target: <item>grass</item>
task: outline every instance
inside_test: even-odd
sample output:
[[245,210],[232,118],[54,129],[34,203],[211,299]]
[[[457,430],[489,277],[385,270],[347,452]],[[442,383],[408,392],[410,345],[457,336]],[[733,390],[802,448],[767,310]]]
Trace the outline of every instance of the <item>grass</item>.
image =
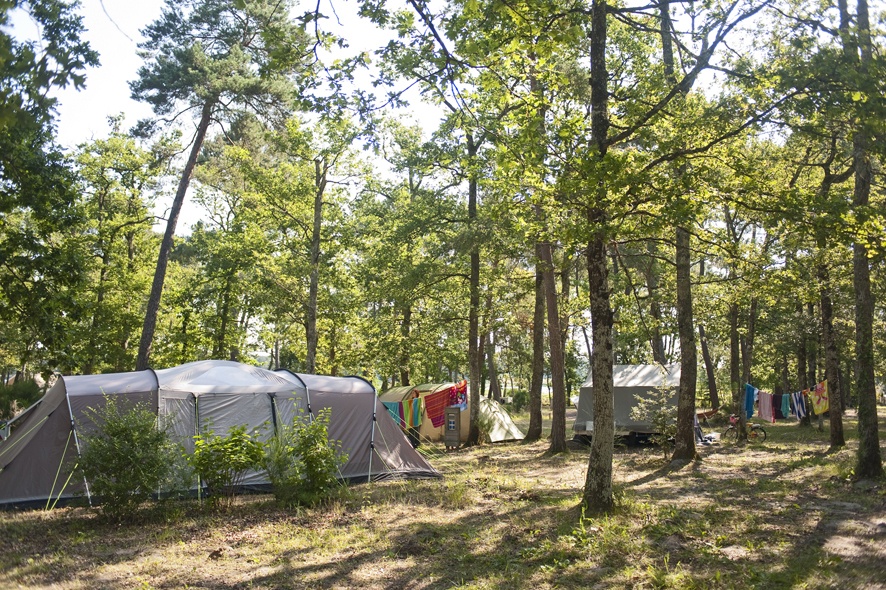
[[303,588],[460,588],[464,589],[635,588],[886,588],[886,493],[882,482],[857,486],[850,480],[856,444],[854,418],[845,419],[848,447],[828,453],[828,434],[786,421],[766,426],[770,436],[764,444],[740,446],[718,444],[700,449],[701,459],[679,470],[670,469],[656,449],[618,448],[615,459],[617,507],[611,515],[587,518],[578,510],[587,462],[587,450],[547,458],[547,443],[488,445],[447,454],[435,447],[425,448],[433,464],[446,476],[439,480],[376,483],[345,488],[327,505],[314,509],[282,510],[270,495],[240,496],[230,510],[216,513],[193,500],[173,503],[146,513],[140,523],[113,525],[85,507],[0,514],[0,588],[240,589]]

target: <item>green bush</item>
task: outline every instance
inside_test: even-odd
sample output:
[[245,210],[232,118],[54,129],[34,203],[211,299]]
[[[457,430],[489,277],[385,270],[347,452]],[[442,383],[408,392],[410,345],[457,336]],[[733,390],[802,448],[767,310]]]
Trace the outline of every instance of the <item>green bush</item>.
[[127,411],[122,411],[115,398],[106,395],[104,407],[86,410],[97,427],[94,431],[79,425],[81,452],[76,471],[88,482],[90,493],[99,501],[102,512],[114,520],[130,519],[153,494],[181,488],[183,449],[173,442],[167,428],[158,428],[156,414],[142,403]]
[[673,440],[676,434],[677,426],[676,420],[677,406],[672,403],[673,390],[663,386],[655,389],[653,394],[648,397],[639,395],[635,396],[636,405],[631,409],[631,418],[636,421],[647,422],[651,424],[654,432],[648,439],[661,447],[666,461]]
[[325,499],[338,482],[337,475],[339,469],[347,460],[347,455],[341,454],[341,441],[330,441],[328,437],[328,426],[330,418],[330,409],[321,410],[312,421],[297,416],[291,424],[282,426],[275,437],[271,438],[265,445],[264,465],[272,484],[275,497],[281,504],[290,507],[298,505],[313,505]]
[[194,437],[195,443],[194,453],[189,457],[189,461],[194,470],[207,486],[212,502],[217,505],[230,506],[236,493],[242,484],[243,479],[248,471],[260,468],[263,456],[262,444],[247,433],[246,426],[231,427],[227,435],[223,437],[208,431]]
[[34,380],[30,379],[24,379],[8,385],[0,383],[0,420],[7,420],[13,418],[17,412],[21,411],[40,399],[43,392]]
[[515,413],[520,413],[528,406],[529,400],[529,392],[523,389],[513,390],[511,394],[512,400],[509,408]]

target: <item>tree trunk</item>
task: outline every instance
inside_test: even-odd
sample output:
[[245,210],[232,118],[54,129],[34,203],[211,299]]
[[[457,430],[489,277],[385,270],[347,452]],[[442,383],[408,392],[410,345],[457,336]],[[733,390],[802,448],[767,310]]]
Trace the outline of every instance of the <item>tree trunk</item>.
[[746,393],[745,385],[741,380],[742,370],[740,354],[740,336],[738,331],[739,311],[739,304],[733,301],[730,305],[729,313],[730,335],[730,377],[734,410],[739,419],[739,440],[745,439],[745,427],[747,416],[745,401]]
[[401,385],[410,385],[410,345],[409,340],[411,332],[411,320],[412,308],[408,303],[403,312],[403,317],[401,325],[401,335],[402,339],[400,361],[400,375]]
[[525,442],[533,442],[539,440],[542,435],[542,388],[544,372],[544,333],[545,311],[544,286],[540,248],[540,244],[536,242],[535,249],[536,258],[535,281],[535,305],[533,319],[533,344],[532,373],[530,382],[529,401],[529,408],[530,420]]
[[[608,279],[606,226],[608,221],[605,210],[591,207],[587,213],[588,227],[593,231],[586,253],[590,290],[590,305],[593,328],[592,376],[594,387],[594,431],[582,502],[583,508],[592,513],[610,512],[614,505],[612,482],[612,465],[614,449],[613,350],[612,328],[613,320]],[[590,44],[591,64],[591,141],[597,150],[596,157],[601,163],[606,156],[609,124],[608,103],[608,74],[606,65],[607,24],[608,0],[593,0]],[[608,190],[605,177],[599,179],[593,201],[599,204],[605,204]]]
[[552,390],[551,405],[552,417],[550,453],[560,453],[566,451],[565,418],[565,376],[556,285],[552,256],[552,248],[550,242],[542,242],[540,248],[543,276],[548,326],[548,339],[550,351],[550,361]]
[[317,325],[318,309],[319,273],[321,246],[321,233],[323,197],[327,182],[327,169],[325,161],[320,157],[314,160],[315,168],[315,188],[310,256],[310,275],[309,294],[306,312],[306,372],[313,375],[316,371],[316,362],[318,342],[318,332]]
[[825,377],[828,383],[830,427],[830,438],[831,448],[835,449],[845,446],[842,418],[842,399],[839,381],[839,359],[835,333],[833,325],[833,310],[830,295],[830,284],[828,268],[823,261],[818,266],[822,332],[825,352]]
[[[873,336],[872,332],[874,304],[870,284],[870,267],[867,248],[861,240],[853,244],[853,279],[855,290],[856,314],[856,389],[858,404],[859,447],[855,470],[855,478],[880,478],[884,474],[880,451],[874,370]],[[869,135],[864,121],[859,121],[853,140],[853,162],[855,173],[855,182],[852,208],[861,216],[869,203],[872,175],[872,164],[869,149]],[[872,47],[869,16],[867,0],[857,0],[857,26],[860,55],[859,72],[862,77],[869,75],[869,66],[872,60]]]
[[502,399],[502,395],[495,359],[495,338],[494,331],[490,329],[486,335],[486,354],[488,365],[487,371],[489,383],[490,397],[499,403]]
[[711,407],[714,409],[720,408],[720,404],[714,366],[709,350],[705,331],[703,325],[699,324],[698,329],[703,358],[709,390]]
[[[479,313],[480,299],[479,276],[480,272],[479,245],[476,238],[472,238],[470,255],[468,350],[469,368],[470,425],[468,437],[464,446],[473,446],[479,444],[479,438],[480,434],[478,420],[479,416],[481,359],[479,355]],[[478,185],[477,172],[472,170],[469,179],[469,189],[468,212],[469,227],[474,230],[476,225],[478,200]],[[473,165],[479,148],[474,142],[473,134],[467,133],[467,149],[469,162]]]
[[193,145],[181,176],[177,191],[171,207],[164,236],[161,242],[159,254],[146,311],[136,364],[136,370],[144,370],[149,367],[151,350],[169,257],[172,250],[175,231],[178,219],[191,178],[210,123],[213,110],[216,104],[215,100],[211,99],[204,104]]
[[697,374],[697,356],[695,336],[693,325],[693,313],[691,292],[690,257],[690,234],[684,227],[677,227],[676,232],[676,269],[677,291],[677,320],[681,352],[681,370],[677,417],[677,431],[675,437],[675,447],[671,461],[688,462],[696,459],[695,431],[695,401]]

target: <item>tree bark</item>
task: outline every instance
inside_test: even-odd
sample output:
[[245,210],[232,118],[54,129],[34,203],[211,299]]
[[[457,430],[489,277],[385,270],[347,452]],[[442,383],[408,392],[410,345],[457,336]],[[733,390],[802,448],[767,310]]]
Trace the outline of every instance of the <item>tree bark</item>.
[[695,430],[695,400],[697,376],[697,356],[695,336],[693,325],[693,313],[691,292],[690,255],[690,233],[683,227],[677,227],[676,233],[677,320],[681,351],[681,370],[677,417],[677,431],[675,437],[675,448],[671,461],[688,462],[696,459]]
[[[612,482],[612,464],[614,448],[613,353],[612,327],[613,320],[608,279],[606,226],[608,220],[605,211],[599,208],[605,203],[608,191],[605,177],[601,177],[592,196],[598,207],[591,206],[587,213],[588,226],[592,233],[586,252],[590,290],[590,304],[593,332],[592,374],[594,393],[594,430],[582,501],[583,508],[592,513],[610,512],[614,505]],[[591,64],[591,142],[596,148],[596,157],[601,164],[606,154],[609,125],[608,102],[608,74],[606,65],[607,24],[608,0],[593,0],[592,5],[590,50]]]
[[[853,277],[856,307],[856,388],[858,404],[859,447],[855,470],[855,478],[881,478],[884,473],[880,451],[875,384],[874,380],[873,319],[874,305],[870,282],[870,267],[867,247],[859,239],[853,246]],[[873,170],[869,145],[869,136],[864,121],[859,121],[853,141],[853,161],[855,173],[855,182],[853,198],[853,208],[860,217],[864,218],[864,210],[869,204]],[[869,17],[867,0],[857,0],[857,26],[860,54],[859,73],[866,77],[872,58],[872,48]]]
[[540,248],[540,244],[536,242],[535,249],[536,264],[535,273],[535,305],[533,317],[533,344],[532,373],[530,382],[529,401],[529,407],[530,421],[525,441],[530,443],[541,439],[542,433],[542,388],[544,373],[544,333],[545,311],[544,286]]
[[830,295],[831,289],[828,269],[823,261],[818,266],[822,332],[825,352],[825,375],[828,385],[830,428],[830,440],[831,448],[835,449],[845,446],[845,442],[842,419],[842,399],[839,378],[839,359],[833,322],[833,309]]
[[[481,359],[479,353],[479,313],[480,301],[479,276],[480,272],[479,249],[477,238],[473,233],[476,229],[478,190],[477,172],[472,171],[469,178],[468,213],[469,227],[472,233],[470,257],[468,345],[469,369],[470,427],[465,446],[474,446],[479,444],[479,412],[480,394],[479,389],[481,374]],[[467,153],[469,162],[474,163],[478,152],[478,147],[475,143],[473,135],[468,133],[466,138],[467,142]]]
[[150,363],[150,356],[169,257],[172,250],[175,231],[178,219],[194,169],[210,123],[216,100],[212,99],[204,103],[194,142],[180,180],[170,211],[166,229],[161,244],[151,290],[147,304],[146,311],[136,364],[136,370],[144,370],[148,368]]
[[706,376],[708,383],[711,407],[714,409],[720,408],[720,403],[715,373],[715,369],[709,349],[705,331],[703,325],[699,324],[698,329],[703,359],[705,366]]
[[410,346],[409,341],[411,330],[411,322],[412,308],[408,303],[403,312],[403,317],[401,325],[401,335],[402,339],[400,361],[400,377],[401,385],[410,385],[410,370],[409,366],[410,362]]
[[552,417],[550,453],[560,453],[566,451],[565,420],[565,375],[556,284],[552,256],[552,248],[550,242],[542,242],[540,248],[542,268],[548,324],[548,337],[550,352],[550,360],[552,391],[551,404]]
[[314,162],[315,166],[315,188],[310,256],[310,273],[309,294],[306,312],[306,372],[313,375],[316,371],[316,362],[318,342],[318,331],[317,327],[318,309],[319,273],[321,245],[322,212],[323,198],[327,182],[327,169],[325,161],[321,158],[316,158]]

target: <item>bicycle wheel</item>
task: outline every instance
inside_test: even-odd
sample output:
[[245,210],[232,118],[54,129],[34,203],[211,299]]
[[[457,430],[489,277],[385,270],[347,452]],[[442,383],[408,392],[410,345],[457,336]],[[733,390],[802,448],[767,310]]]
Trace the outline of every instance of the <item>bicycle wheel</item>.
[[736,442],[738,438],[738,431],[734,426],[729,426],[721,435],[721,440],[732,442]]
[[753,440],[757,442],[762,442],[766,440],[767,434],[765,430],[761,427],[757,427],[750,430],[749,437]]

